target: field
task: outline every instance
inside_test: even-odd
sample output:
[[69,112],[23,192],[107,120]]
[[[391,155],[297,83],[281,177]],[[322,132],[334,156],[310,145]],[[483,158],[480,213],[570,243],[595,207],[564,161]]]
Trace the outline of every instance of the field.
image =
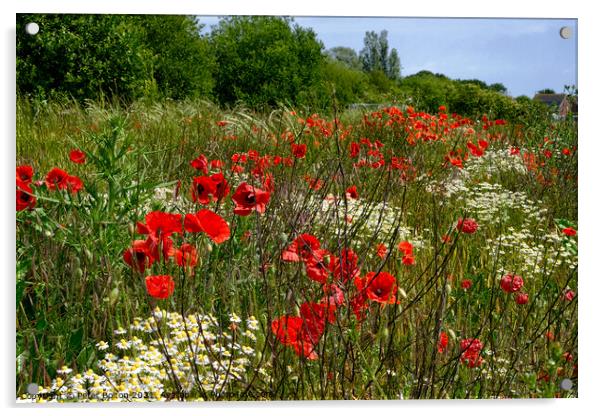
[[[124,109],[101,103],[38,104],[17,101],[16,326],[17,397],[27,401],[265,400],[577,397],[577,127],[574,121],[545,121],[522,126],[507,120],[471,119],[448,113],[444,106],[434,115],[395,105],[373,111],[333,109],[330,115],[317,115],[285,107],[264,115],[242,108],[225,111],[205,101],[136,103]],[[36,396],[27,395],[30,382],[41,386]]]

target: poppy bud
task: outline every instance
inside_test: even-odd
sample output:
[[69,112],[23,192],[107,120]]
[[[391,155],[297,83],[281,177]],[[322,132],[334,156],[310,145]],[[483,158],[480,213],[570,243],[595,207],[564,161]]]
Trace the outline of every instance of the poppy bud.
[[80,257],[74,257],[73,260],[73,264],[75,268],[77,268],[81,267],[81,262],[79,258]]
[[452,292],[452,288],[450,284],[448,282],[445,286],[445,289],[448,295],[449,294]]
[[399,293],[402,298],[406,299],[407,297],[407,295],[404,289],[400,288],[399,289]]
[[213,247],[209,242],[206,247],[206,248],[208,252],[212,252],[213,248]]
[[457,337],[454,331],[450,329],[447,329],[448,336],[453,340],[457,340]]
[[83,272],[81,268],[77,267],[74,272],[75,277],[79,278],[83,277]]
[[89,249],[85,248],[84,251],[87,258],[89,262],[92,262],[93,260],[93,255],[91,251]]
[[109,302],[112,307],[116,302],[117,301],[119,296],[119,292],[118,287],[115,287],[111,292],[109,296]]

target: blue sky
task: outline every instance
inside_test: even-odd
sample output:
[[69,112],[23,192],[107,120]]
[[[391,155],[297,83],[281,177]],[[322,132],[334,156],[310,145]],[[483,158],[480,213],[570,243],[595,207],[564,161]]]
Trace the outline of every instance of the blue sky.
[[[387,30],[390,48],[396,48],[401,60],[403,77],[424,70],[442,73],[452,78],[480,79],[488,83],[502,82],[512,96],[525,95],[531,96],[540,89],[551,88],[561,93],[565,85],[577,85],[577,19],[479,19],[363,17],[295,17],[295,22],[301,26],[312,28],[327,49],[337,46],[353,47],[358,53],[362,48],[365,32]],[[558,33],[563,25],[572,28],[572,36],[565,40]],[[218,17],[200,17],[200,22],[207,25],[206,30],[218,21]]]

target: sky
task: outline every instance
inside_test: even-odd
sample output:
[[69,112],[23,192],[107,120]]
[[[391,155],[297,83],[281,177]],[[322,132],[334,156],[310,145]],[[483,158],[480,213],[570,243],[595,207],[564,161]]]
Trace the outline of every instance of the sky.
[[[402,64],[402,77],[424,70],[443,74],[454,79],[479,79],[489,84],[499,82],[505,85],[510,96],[526,95],[532,97],[539,89],[550,88],[562,93],[565,85],[577,85],[577,19],[482,19],[359,17],[295,17],[294,21],[302,27],[312,28],[327,49],[337,46],[351,47],[358,52],[362,49],[365,32],[387,30],[389,47],[397,49]],[[199,21],[207,25],[204,33],[220,20],[216,17],[199,16]],[[565,26],[571,28],[571,38],[563,39],[560,35],[560,29]]]

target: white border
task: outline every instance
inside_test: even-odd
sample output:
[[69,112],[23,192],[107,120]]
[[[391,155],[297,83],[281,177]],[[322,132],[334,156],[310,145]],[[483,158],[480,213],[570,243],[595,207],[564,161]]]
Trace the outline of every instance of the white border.
[[[600,251],[602,231],[599,218],[599,160],[602,155],[599,113],[602,109],[602,92],[600,88],[598,40],[602,39],[600,13],[585,2],[508,0],[501,2],[438,0],[401,2],[385,0],[361,3],[307,0],[297,2],[228,0],[207,2],[190,0],[167,1],[151,0],[126,2],[122,0],[86,1],[52,0],[22,0],[15,4],[1,4],[3,58],[0,65],[2,85],[0,101],[2,121],[2,186],[4,222],[1,252],[5,273],[1,274],[4,311],[2,323],[5,342],[0,343],[5,365],[0,387],[4,406],[13,406],[14,400],[14,209],[13,179],[15,141],[15,65],[14,42],[15,12],[123,13],[193,14],[200,15],[259,14],[310,16],[381,16],[578,18],[579,42],[578,76],[580,92],[579,186],[579,239],[580,243],[579,308],[579,356],[580,360],[579,399],[573,400],[456,401],[370,402],[292,402],[208,404],[199,408],[188,405],[177,406],[177,412],[224,414],[308,414],[338,411],[361,414],[372,411],[387,413],[423,412],[450,415],[481,414],[542,413],[547,415],[589,413],[598,403],[601,370],[600,315],[601,277],[595,260]],[[16,408],[15,413],[35,414],[41,410],[65,414],[81,414],[81,408],[63,406],[52,408]],[[130,408],[132,413],[163,414],[167,408],[152,405]],[[107,407],[87,407],[85,413],[106,415]]]

